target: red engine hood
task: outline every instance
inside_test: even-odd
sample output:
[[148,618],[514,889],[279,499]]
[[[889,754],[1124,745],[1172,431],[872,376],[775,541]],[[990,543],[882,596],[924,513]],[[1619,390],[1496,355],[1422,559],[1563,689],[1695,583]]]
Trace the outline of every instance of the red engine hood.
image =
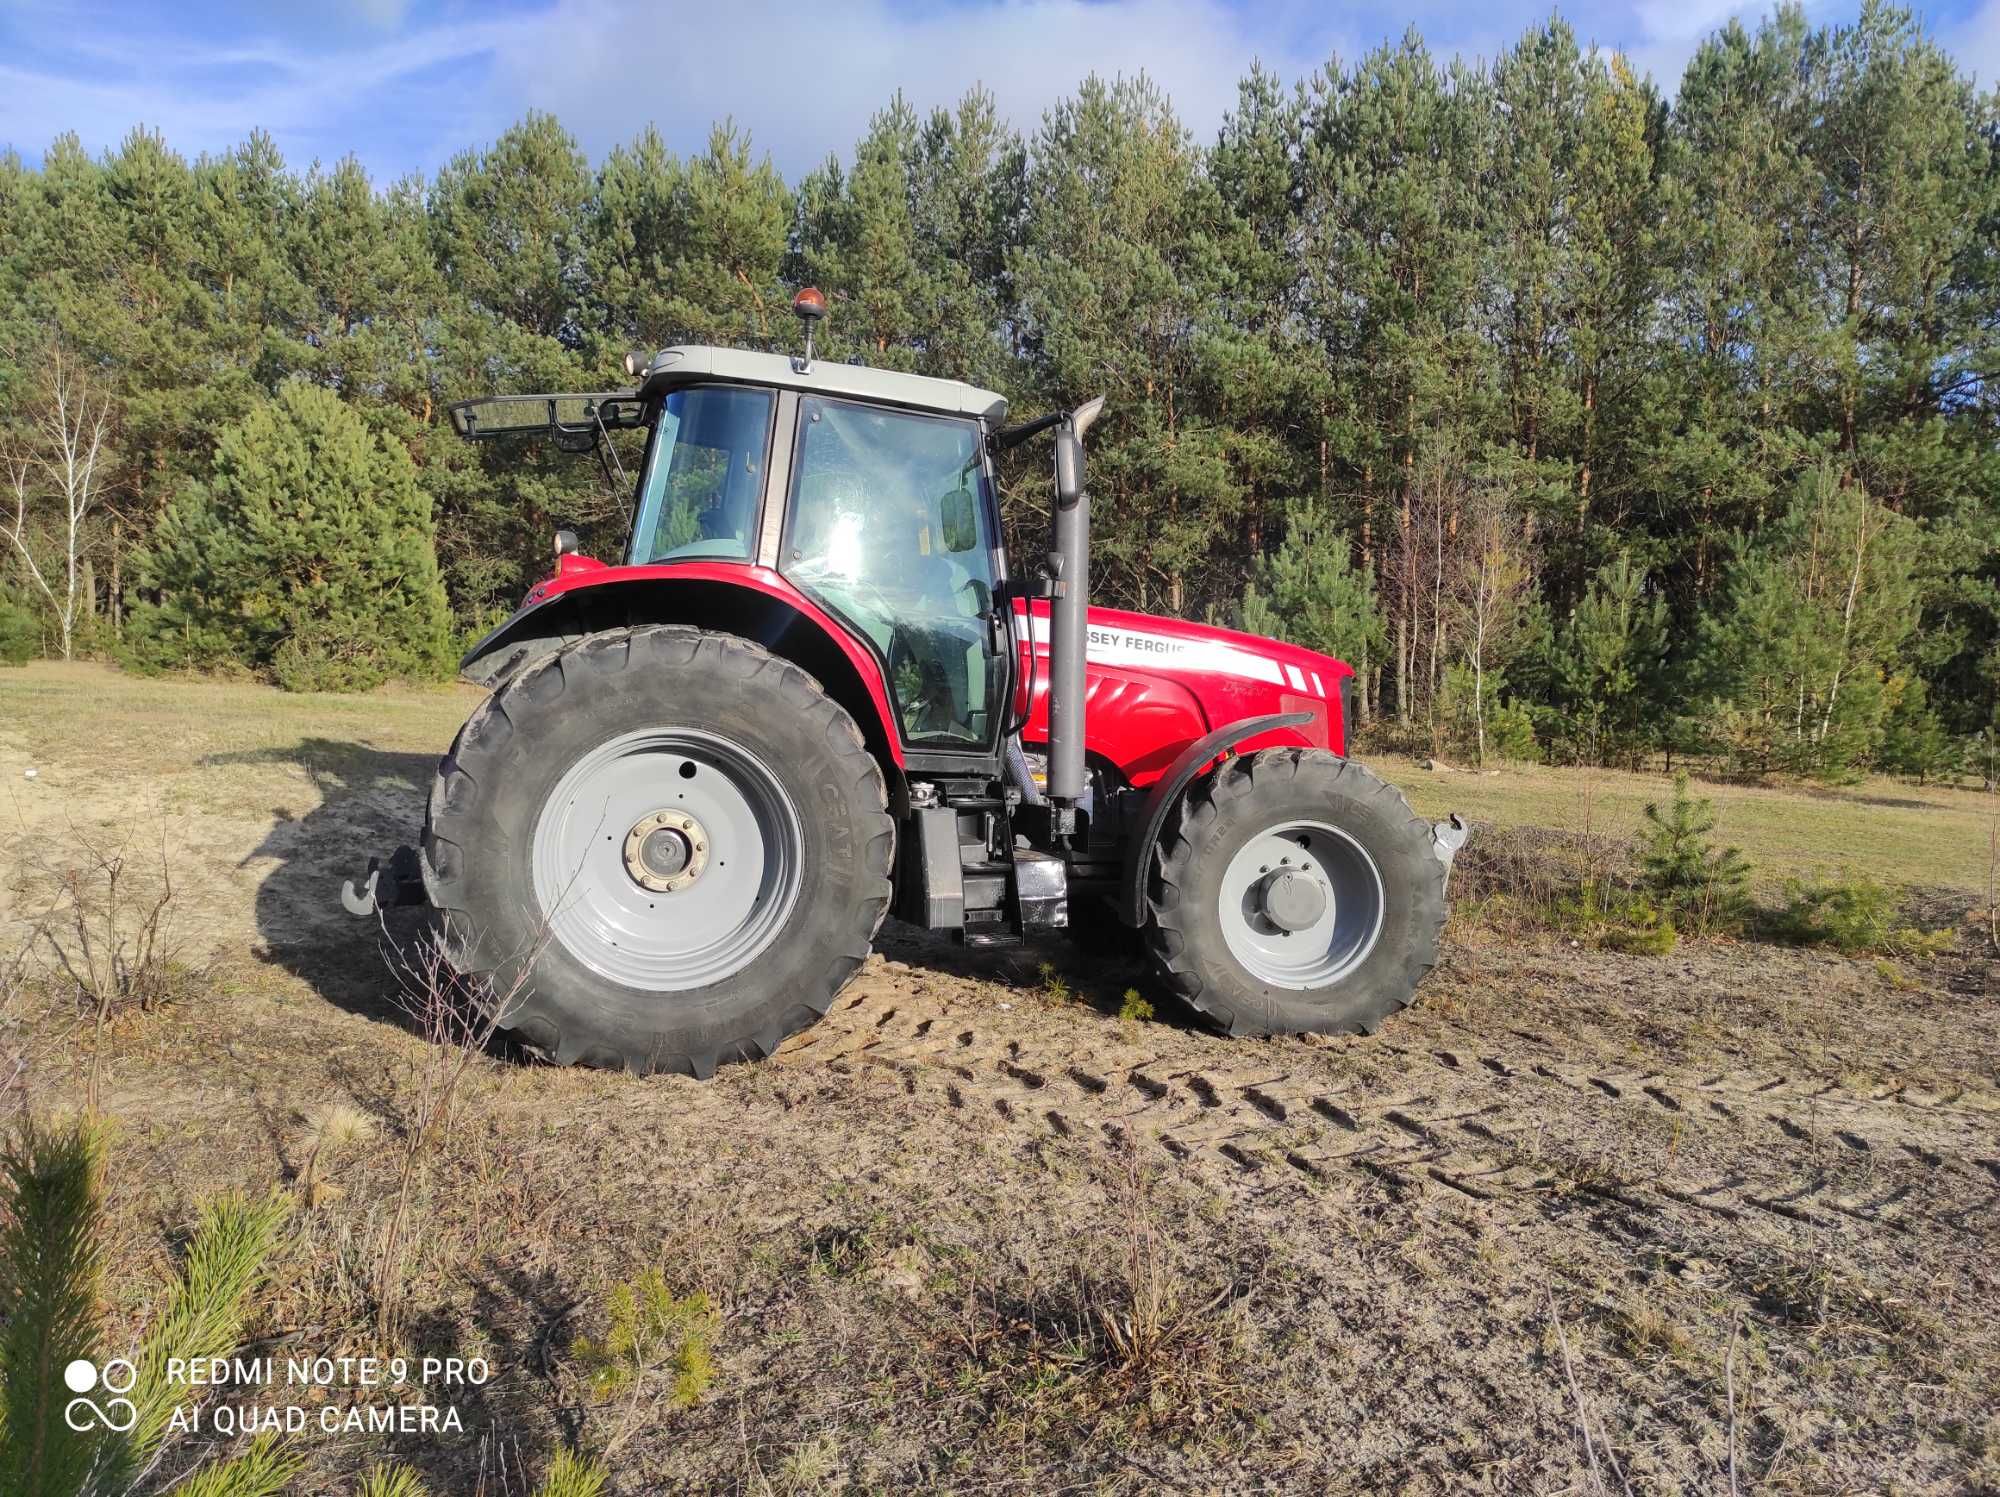
[[[1246,740],[1244,751],[1287,745],[1346,750],[1343,685],[1354,673],[1345,662],[1307,649],[1230,630],[1169,618],[1094,607],[1088,611],[1086,741],[1089,752],[1119,767],[1133,785],[1145,785],[1165,771],[1179,749],[1212,728],[1251,717],[1304,710],[1315,714],[1308,725]],[[1034,699],[1024,735],[1033,742],[1046,741],[1048,607],[1040,601],[1033,605]],[[1025,640],[1022,677],[1030,675]],[[1017,600],[1017,616],[1029,606]]]

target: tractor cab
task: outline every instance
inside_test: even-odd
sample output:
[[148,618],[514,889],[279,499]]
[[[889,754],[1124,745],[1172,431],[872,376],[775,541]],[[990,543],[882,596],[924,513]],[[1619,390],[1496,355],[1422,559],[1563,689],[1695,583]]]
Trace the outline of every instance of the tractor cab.
[[[455,430],[472,441],[544,433],[568,451],[595,452],[622,474],[611,433],[639,428],[648,433],[635,475],[623,568],[670,568],[687,562],[772,570],[840,623],[881,670],[904,748],[996,754],[1011,652],[1005,617],[995,610],[1006,570],[989,442],[1006,414],[1005,397],[954,381],[728,349],[677,347],[627,359],[636,386],[620,391],[483,398],[450,407]],[[557,573],[589,566],[566,532],[557,541]]]

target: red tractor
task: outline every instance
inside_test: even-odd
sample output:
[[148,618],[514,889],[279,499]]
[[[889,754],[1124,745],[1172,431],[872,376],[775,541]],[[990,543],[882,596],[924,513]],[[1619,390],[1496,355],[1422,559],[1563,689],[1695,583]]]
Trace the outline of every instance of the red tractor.
[[[1464,826],[1419,820],[1398,790],[1346,756],[1353,671],[1331,656],[1218,628],[1091,606],[1083,441],[1103,402],[1009,427],[1002,396],[957,382],[812,359],[812,328],[825,303],[811,290],[794,304],[807,326],[803,358],[689,346],[626,359],[634,389],[600,394],[489,397],[452,408],[456,431],[474,441],[533,431],[585,452],[622,427],[648,431],[623,563],[587,559],[559,532],[554,573],[464,659],[462,673],[491,690],[439,763],[421,839],[342,892],[351,911],[427,901],[440,912],[452,963],[510,997],[504,1025],[554,1061],[710,1075],[719,1063],[760,1058],[819,1017],[863,962],[886,913],[982,946],[1087,921],[1135,930],[1164,984],[1232,1035],[1375,1030],[1437,962],[1447,874]],[[1009,570],[995,490],[994,456],[1047,430],[1054,433],[1053,545],[1022,577]]]

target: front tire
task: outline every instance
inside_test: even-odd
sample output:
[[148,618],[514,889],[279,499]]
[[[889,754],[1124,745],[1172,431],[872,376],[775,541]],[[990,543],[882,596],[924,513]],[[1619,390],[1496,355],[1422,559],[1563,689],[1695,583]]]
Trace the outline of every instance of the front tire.
[[1439,960],[1446,867],[1437,855],[1432,827],[1414,814],[1398,790],[1358,764],[1319,750],[1270,750],[1229,760],[1190,788],[1155,848],[1144,933],[1148,952],[1166,984],[1231,1036],[1375,1031],[1386,1016],[1409,1005],[1421,980]]
[[894,833],[881,773],[850,716],[804,671],[744,639],[681,626],[653,625],[595,633],[514,677],[471,716],[441,764],[432,791],[423,842],[425,877],[455,968],[485,981],[506,1006],[500,1021],[523,1042],[557,1062],[710,1076],[718,1064],[768,1056],[786,1036],[816,1021],[865,959],[889,902]]

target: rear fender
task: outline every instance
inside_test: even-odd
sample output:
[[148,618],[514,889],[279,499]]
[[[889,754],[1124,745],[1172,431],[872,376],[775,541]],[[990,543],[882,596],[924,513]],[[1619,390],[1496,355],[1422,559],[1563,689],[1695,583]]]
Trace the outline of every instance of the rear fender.
[[853,718],[889,782],[893,799],[901,800],[903,755],[879,665],[836,623],[775,571],[759,567],[681,563],[668,567],[604,567],[570,570],[531,589],[521,609],[481,640],[462,659],[460,675],[493,690],[525,666],[593,632],[652,623],[684,624],[748,638],[807,671]]

